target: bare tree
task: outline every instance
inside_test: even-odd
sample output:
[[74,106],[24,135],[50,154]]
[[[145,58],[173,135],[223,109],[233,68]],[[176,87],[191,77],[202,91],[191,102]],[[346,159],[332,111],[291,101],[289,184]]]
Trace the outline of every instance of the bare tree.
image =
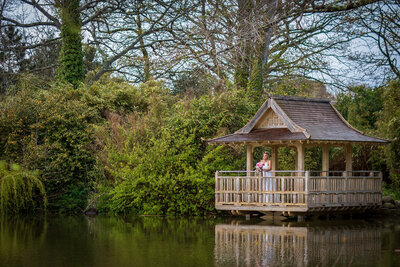
[[[98,80],[105,73],[118,73],[133,82],[144,81],[151,77],[173,79],[179,74],[189,69],[200,69],[205,70],[222,80],[235,80],[237,85],[244,88],[248,87],[253,75],[259,75],[264,85],[276,82],[284,77],[304,77],[315,80],[318,73],[322,77],[333,77],[329,82],[336,83],[340,79],[329,64],[329,58],[334,58],[340,62],[348,60],[350,46],[352,41],[358,38],[369,38],[375,41],[380,52],[379,64],[388,66],[398,75],[397,59],[398,55],[398,1],[358,0],[339,1],[333,0],[304,1],[286,0],[185,0],[175,1],[145,0],[111,1],[99,0],[81,0],[82,33],[85,40],[91,47],[95,47],[99,66],[91,76],[91,82]],[[59,12],[54,6],[54,1],[22,0],[2,0],[1,22],[0,26],[13,25],[27,30],[30,47],[40,46],[45,43],[57,41],[61,25]],[[53,38],[46,38],[46,33],[52,33]],[[367,63],[375,63],[371,58]],[[362,32],[355,27],[362,27]]]
[[381,1],[363,8],[357,11],[354,16],[349,18],[353,26],[351,34],[357,38],[358,42],[363,42],[370,47],[364,47],[363,51],[350,53],[348,56],[360,66],[367,66],[370,71],[366,73],[372,76],[377,73],[384,78],[391,78],[395,77],[400,78],[400,1],[396,0],[392,1]]

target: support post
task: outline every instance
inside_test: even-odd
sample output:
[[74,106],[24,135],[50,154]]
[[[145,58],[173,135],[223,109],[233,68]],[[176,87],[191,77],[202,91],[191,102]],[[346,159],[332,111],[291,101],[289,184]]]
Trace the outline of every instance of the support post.
[[349,204],[348,197],[348,187],[349,189],[348,182],[349,184],[348,179],[348,174],[346,170],[343,174],[343,175],[345,178],[345,188],[344,186],[345,194],[345,202],[347,206]]
[[[296,176],[303,176],[304,168],[304,145],[301,143],[300,143],[296,145],[297,155],[297,166],[296,166],[298,173],[297,171]],[[293,181],[293,185],[292,190],[296,190],[297,184],[299,180],[295,179]],[[297,203],[298,199],[297,200],[297,195],[293,195],[293,203]]]
[[305,188],[304,186],[305,194],[305,204],[309,205],[309,187],[310,173],[311,172],[307,171],[305,173]]
[[247,172],[246,185],[245,191],[247,196],[247,201],[249,204],[250,200],[250,192],[249,194],[250,188],[250,177],[252,173],[251,172],[253,169],[253,153],[254,149],[253,145],[249,144],[247,146],[247,162],[246,166]]
[[346,170],[347,172],[351,172],[352,170],[352,152],[353,148],[351,143],[347,144],[346,144],[345,148],[346,160]]
[[272,146],[272,159],[271,157],[272,166],[271,170],[274,171],[276,171],[278,168],[278,146]]
[[328,176],[329,174],[329,150],[330,146],[327,144],[323,144],[322,147],[322,176]]
[[298,171],[304,171],[304,145],[300,143],[296,145],[297,151],[297,166],[296,166]]
[[[253,155],[254,147],[250,144],[248,144],[247,147],[247,161],[246,168],[247,172],[251,172],[253,169]],[[250,174],[251,173],[248,173],[248,177]]]
[[382,183],[383,175],[381,171],[379,173],[379,181],[378,190],[380,191],[379,194],[379,195],[377,203],[379,205],[381,202],[382,204]]
[[219,192],[220,188],[219,185],[219,173],[220,172],[216,171],[215,176],[215,203],[218,204],[219,202]]

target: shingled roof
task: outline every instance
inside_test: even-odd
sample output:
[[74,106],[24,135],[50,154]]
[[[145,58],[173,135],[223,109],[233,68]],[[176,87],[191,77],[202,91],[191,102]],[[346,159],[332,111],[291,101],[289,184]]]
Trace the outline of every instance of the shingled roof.
[[333,106],[329,100],[320,99],[283,96],[271,96],[260,108],[252,119],[242,128],[232,134],[208,140],[211,143],[261,142],[264,141],[278,141],[299,140],[322,141],[355,142],[382,143],[387,143],[387,140],[377,138],[366,135],[357,130],[350,125]]

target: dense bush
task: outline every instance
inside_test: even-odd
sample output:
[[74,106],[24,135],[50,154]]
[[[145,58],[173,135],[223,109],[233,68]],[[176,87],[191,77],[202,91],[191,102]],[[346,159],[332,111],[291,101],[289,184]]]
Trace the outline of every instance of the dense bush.
[[73,90],[67,86],[58,87],[54,86],[47,89],[38,88],[22,81],[15,95],[5,97],[0,104],[1,113],[0,118],[0,158],[20,163],[30,169],[38,169],[42,172],[40,178],[45,186],[49,203],[49,208],[53,209],[71,211],[84,207],[86,203],[86,193],[88,189],[88,185],[96,171],[96,160],[91,148],[93,127],[90,125],[97,120],[96,112],[80,99],[82,94],[81,90]]
[[243,169],[245,161],[243,148],[214,147],[206,144],[205,139],[215,136],[221,130],[220,134],[233,131],[244,125],[260,103],[254,103],[246,98],[243,93],[236,91],[225,92],[214,96],[207,95],[191,100],[183,99],[174,103],[169,100],[170,96],[161,94],[156,91],[154,95],[148,95],[152,99],[159,99],[150,105],[148,111],[142,114],[133,113],[125,116],[111,114],[108,119],[108,126],[99,130],[97,135],[99,143],[103,144],[106,155],[101,155],[107,172],[115,181],[99,185],[100,199],[98,207],[103,210],[118,213],[175,214],[189,214],[193,215],[204,214],[214,211],[214,178],[215,170],[222,169]]

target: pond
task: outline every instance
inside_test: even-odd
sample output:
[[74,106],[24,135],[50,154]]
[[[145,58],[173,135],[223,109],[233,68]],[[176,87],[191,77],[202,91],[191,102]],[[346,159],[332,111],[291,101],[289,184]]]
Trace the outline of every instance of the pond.
[[263,221],[259,219],[244,220],[228,218],[206,219],[174,219],[162,217],[137,217],[127,218],[102,216],[92,217],[81,216],[77,217],[49,216],[42,218],[0,218],[0,266],[141,266],[295,266],[400,266],[400,218],[384,218],[364,220],[354,220],[316,221],[300,223]]

